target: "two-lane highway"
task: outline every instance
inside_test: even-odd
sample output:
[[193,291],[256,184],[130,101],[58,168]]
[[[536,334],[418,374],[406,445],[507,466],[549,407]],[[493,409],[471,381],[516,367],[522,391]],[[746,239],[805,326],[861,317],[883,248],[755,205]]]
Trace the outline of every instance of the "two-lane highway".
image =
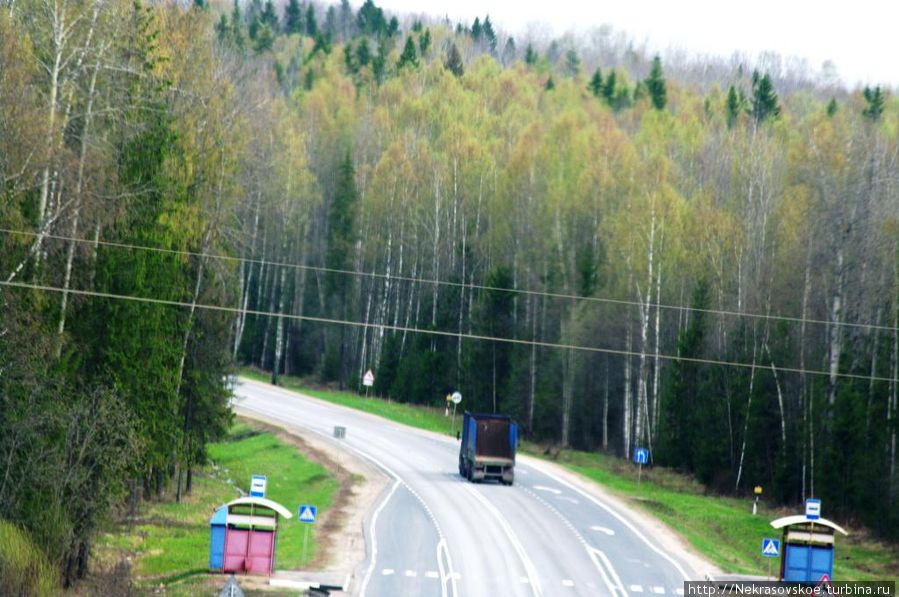
[[699,576],[616,508],[530,459],[518,458],[514,487],[491,483],[471,484],[458,475],[458,442],[264,384],[243,380],[236,389],[235,410],[292,428],[308,430],[330,438],[336,425],[346,427],[346,438],[338,443],[376,464],[391,478],[388,487],[370,515],[366,532],[368,558],[356,574],[350,590],[355,594],[374,596],[426,595],[486,597],[560,595],[681,595],[683,580]]

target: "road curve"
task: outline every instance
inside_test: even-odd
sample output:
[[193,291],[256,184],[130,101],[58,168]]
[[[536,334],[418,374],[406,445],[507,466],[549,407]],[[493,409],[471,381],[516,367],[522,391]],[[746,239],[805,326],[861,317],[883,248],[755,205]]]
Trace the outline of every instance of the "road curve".
[[675,595],[683,594],[683,580],[700,578],[683,559],[614,505],[586,491],[531,459],[518,459],[515,486],[468,483],[457,474],[458,442],[265,384],[242,379],[235,389],[235,411],[330,437],[336,425],[347,428],[342,446],[375,463],[391,480],[366,522],[367,560],[357,571],[351,587],[352,594],[369,596],[428,595],[447,597],[495,597]]

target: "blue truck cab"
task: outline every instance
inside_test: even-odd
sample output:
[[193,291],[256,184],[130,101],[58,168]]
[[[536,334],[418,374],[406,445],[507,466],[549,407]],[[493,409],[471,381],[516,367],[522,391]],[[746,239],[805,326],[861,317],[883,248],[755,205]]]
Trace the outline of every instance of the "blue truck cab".
[[470,481],[477,482],[487,479],[495,479],[506,485],[512,485],[514,481],[514,468],[518,437],[518,426],[509,416],[485,413],[472,413],[464,412],[459,460],[459,473]]

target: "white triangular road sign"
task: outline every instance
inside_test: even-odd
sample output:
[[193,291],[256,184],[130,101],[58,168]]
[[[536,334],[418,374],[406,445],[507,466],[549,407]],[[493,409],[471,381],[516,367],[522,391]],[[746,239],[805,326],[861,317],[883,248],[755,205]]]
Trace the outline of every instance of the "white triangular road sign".
[[778,547],[774,541],[768,540],[763,548],[763,554],[773,556],[777,556],[779,553]]
[[299,520],[305,522],[314,522],[316,517],[314,510],[309,506],[302,508],[299,516]]

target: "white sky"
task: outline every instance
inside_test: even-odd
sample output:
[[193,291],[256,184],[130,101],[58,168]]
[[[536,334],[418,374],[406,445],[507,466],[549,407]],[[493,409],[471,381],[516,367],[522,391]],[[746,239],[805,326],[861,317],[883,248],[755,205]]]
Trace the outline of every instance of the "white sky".
[[670,48],[680,48],[691,54],[708,54],[729,58],[736,50],[754,56],[763,51],[775,51],[784,58],[792,56],[808,59],[809,65],[817,71],[826,60],[834,62],[840,77],[852,88],[858,83],[899,85],[899,2],[895,0],[742,0],[625,0],[603,1],[551,0],[532,1],[496,0],[432,0],[425,2],[410,0],[375,0],[378,6],[395,13],[428,14],[438,17],[449,16],[454,23],[460,20],[470,24],[474,17],[489,14],[493,24],[514,36],[523,34],[531,23],[544,23],[550,26],[552,35],[560,35],[569,31],[581,32],[606,24],[631,36],[637,44],[646,41],[650,51],[664,52]]

